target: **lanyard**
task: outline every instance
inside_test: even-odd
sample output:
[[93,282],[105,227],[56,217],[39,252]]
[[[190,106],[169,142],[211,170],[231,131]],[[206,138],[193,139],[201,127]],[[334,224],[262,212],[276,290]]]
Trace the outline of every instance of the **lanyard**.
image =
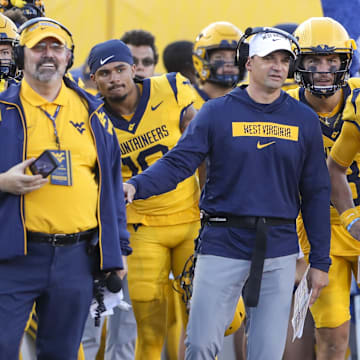
[[55,122],[60,110],[61,106],[59,105],[58,105],[54,114],[54,115],[49,114],[46,110],[43,109],[39,106],[38,108],[51,120],[54,128],[54,131],[55,139],[58,150],[60,150],[60,142],[56,125],[56,122]]

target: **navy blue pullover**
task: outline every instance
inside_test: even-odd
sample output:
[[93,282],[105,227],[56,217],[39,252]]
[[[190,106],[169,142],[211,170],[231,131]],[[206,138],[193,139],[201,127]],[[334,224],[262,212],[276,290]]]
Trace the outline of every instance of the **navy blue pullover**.
[[[200,208],[211,214],[226,214],[240,216],[256,216],[295,219],[301,209],[306,229],[311,246],[310,261],[312,267],[325,271],[329,269],[330,225],[329,207],[330,199],[330,183],[323,150],[322,135],[317,115],[308,107],[282,92],[278,99],[269,104],[258,104],[250,98],[245,87],[235,89],[223,97],[207,101],[192,121],[175,147],[145,171],[129,180],[137,189],[135,199],[143,199],[172,190],[183,180],[193,174],[200,164],[207,158],[207,180],[200,199]],[[202,234],[202,242],[201,253],[243,259],[251,259],[255,230],[206,226]],[[266,258],[295,254],[299,250],[295,224],[269,227]]]

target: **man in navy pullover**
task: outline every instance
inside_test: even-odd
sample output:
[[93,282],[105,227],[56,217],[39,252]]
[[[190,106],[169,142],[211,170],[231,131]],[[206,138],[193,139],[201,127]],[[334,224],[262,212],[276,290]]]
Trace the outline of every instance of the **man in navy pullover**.
[[325,162],[321,132],[317,116],[312,110],[288,96],[280,89],[288,74],[290,57],[294,57],[289,38],[271,31],[257,33],[250,42],[246,68],[249,74],[249,86],[235,89],[227,95],[207,102],[190,125],[176,146],[154,165],[124,184],[125,195],[128,201],[147,198],[173,189],[178,183],[192,174],[203,160],[208,157],[207,179],[200,202],[203,215],[203,225],[199,238],[198,255],[186,342],[186,359],[214,359],[221,349],[224,331],[231,321],[239,296],[243,293],[247,308],[248,328],[247,360],[281,359],[284,350],[298,250],[295,220],[301,209],[311,246],[308,280],[312,291],[310,305],[316,300],[322,287],[326,286],[328,280],[330,233],[329,207],[330,195],[329,177]]

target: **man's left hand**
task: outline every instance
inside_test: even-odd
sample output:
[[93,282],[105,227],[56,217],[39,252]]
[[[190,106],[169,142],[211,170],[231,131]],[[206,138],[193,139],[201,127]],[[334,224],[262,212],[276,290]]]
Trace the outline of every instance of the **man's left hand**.
[[116,273],[118,277],[120,277],[121,280],[123,280],[126,275],[128,271],[127,261],[127,257],[123,255],[122,258],[124,268],[120,270],[116,270]]

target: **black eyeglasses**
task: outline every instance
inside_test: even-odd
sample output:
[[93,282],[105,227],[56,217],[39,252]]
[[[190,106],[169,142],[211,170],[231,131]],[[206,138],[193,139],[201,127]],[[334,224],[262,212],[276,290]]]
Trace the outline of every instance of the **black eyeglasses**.
[[155,62],[154,59],[150,58],[151,57],[146,57],[142,59],[139,59],[133,56],[134,63],[137,67],[141,62],[144,67],[148,67],[154,65]]

